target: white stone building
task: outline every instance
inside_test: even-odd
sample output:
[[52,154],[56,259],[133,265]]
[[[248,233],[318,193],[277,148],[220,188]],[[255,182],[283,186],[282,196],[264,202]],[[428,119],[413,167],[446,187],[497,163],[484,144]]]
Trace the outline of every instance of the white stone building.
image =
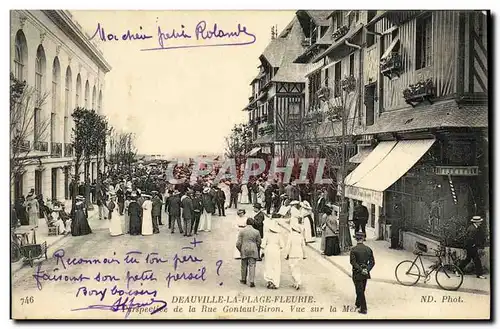
[[[28,86],[33,87],[42,94],[48,93],[48,97],[41,109],[35,110],[33,123],[35,127],[29,140],[25,142],[30,148],[29,157],[33,157],[33,163],[26,167],[25,172],[11,185],[11,197],[25,195],[34,187],[36,194],[42,194],[44,198],[54,198],[61,200],[69,197],[69,185],[74,169],[74,161],[71,140],[73,121],[71,113],[78,106],[93,109],[102,114],[103,94],[105,82],[105,76],[111,69],[100,51],[77,22],[73,20],[70,12],[63,10],[11,10],[11,72],[20,80],[26,81]],[[94,159],[87,170],[91,180],[97,177],[97,163]],[[49,125],[43,137],[37,136],[36,131],[41,122],[47,122]],[[85,167],[80,169],[82,180]]]

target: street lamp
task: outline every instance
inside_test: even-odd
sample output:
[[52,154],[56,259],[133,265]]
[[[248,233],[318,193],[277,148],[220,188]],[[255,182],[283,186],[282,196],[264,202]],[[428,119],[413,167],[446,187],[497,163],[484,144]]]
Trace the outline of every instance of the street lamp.
[[[339,215],[339,241],[341,250],[346,251],[352,246],[352,242],[348,224],[348,220],[347,201],[345,195],[345,188],[346,160],[346,132],[347,120],[346,115],[345,102],[343,102],[341,113],[342,136],[341,137],[341,161],[340,176],[340,183],[337,178],[337,183],[341,190],[340,212]],[[318,95],[319,100],[326,103],[330,111],[333,109],[328,97],[328,93],[323,92]]]

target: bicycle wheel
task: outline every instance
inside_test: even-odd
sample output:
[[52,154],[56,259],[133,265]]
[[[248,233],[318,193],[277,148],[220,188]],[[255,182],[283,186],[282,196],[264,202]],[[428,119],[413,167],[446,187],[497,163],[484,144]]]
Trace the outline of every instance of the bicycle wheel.
[[412,286],[416,284],[419,280],[421,276],[420,270],[418,266],[414,262],[409,260],[401,261],[397,266],[395,270],[395,275],[398,282],[403,285],[408,286]]
[[459,289],[463,282],[463,277],[464,277],[463,273],[459,267],[453,264],[443,264],[436,270],[436,274],[435,278],[438,285],[442,289],[450,291],[454,291]]
[[11,262],[14,263],[20,260],[21,258],[21,253],[20,248],[18,244],[14,242],[11,242]]

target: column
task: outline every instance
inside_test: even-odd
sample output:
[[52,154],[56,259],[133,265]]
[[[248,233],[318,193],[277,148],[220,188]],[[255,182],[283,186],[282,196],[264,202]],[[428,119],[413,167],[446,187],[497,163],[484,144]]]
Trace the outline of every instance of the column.
[[64,196],[65,192],[64,179],[64,167],[59,167],[57,171],[57,199],[58,201],[62,201],[65,199]]

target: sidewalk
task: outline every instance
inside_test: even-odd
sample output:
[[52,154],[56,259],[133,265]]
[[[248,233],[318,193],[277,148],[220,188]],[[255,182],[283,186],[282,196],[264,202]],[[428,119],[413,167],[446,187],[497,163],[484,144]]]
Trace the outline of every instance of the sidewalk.
[[[396,266],[403,260],[414,260],[416,256],[412,252],[405,250],[397,250],[389,249],[390,244],[386,241],[376,241],[374,235],[374,230],[367,227],[367,241],[364,243],[373,250],[376,265],[370,274],[373,281],[382,282],[392,284],[401,284],[396,280],[395,273]],[[347,275],[351,277],[352,268],[349,257],[349,253],[345,252],[337,256],[329,256],[321,255],[320,246],[320,238],[316,238],[315,242],[306,244],[312,249]],[[481,279],[477,279],[472,275],[465,275],[462,287],[457,291],[486,295],[490,295],[490,276],[485,280]],[[441,290],[435,280],[435,274],[431,273],[431,279],[425,284],[422,277],[417,284],[417,286],[437,289]],[[422,258],[426,268],[433,263],[436,259],[426,258]],[[289,224],[279,221],[279,224],[285,229],[290,231]],[[354,234],[352,229],[350,233]]]
[[[50,247],[64,239],[71,237],[71,233],[64,235],[48,236],[48,228],[46,223],[44,219],[40,219],[38,228],[36,231],[36,239],[37,243],[47,242],[47,249],[50,250]],[[94,204],[94,210],[89,211],[89,216],[88,221],[91,228],[93,232],[107,230],[109,226],[109,220],[98,220],[97,206]],[[17,272],[24,267],[30,266],[22,259],[15,263],[11,263],[11,273],[13,274]],[[66,209],[71,209],[71,200],[66,200]],[[47,252],[48,256],[50,257],[50,252]],[[43,257],[40,259],[44,259]]]

